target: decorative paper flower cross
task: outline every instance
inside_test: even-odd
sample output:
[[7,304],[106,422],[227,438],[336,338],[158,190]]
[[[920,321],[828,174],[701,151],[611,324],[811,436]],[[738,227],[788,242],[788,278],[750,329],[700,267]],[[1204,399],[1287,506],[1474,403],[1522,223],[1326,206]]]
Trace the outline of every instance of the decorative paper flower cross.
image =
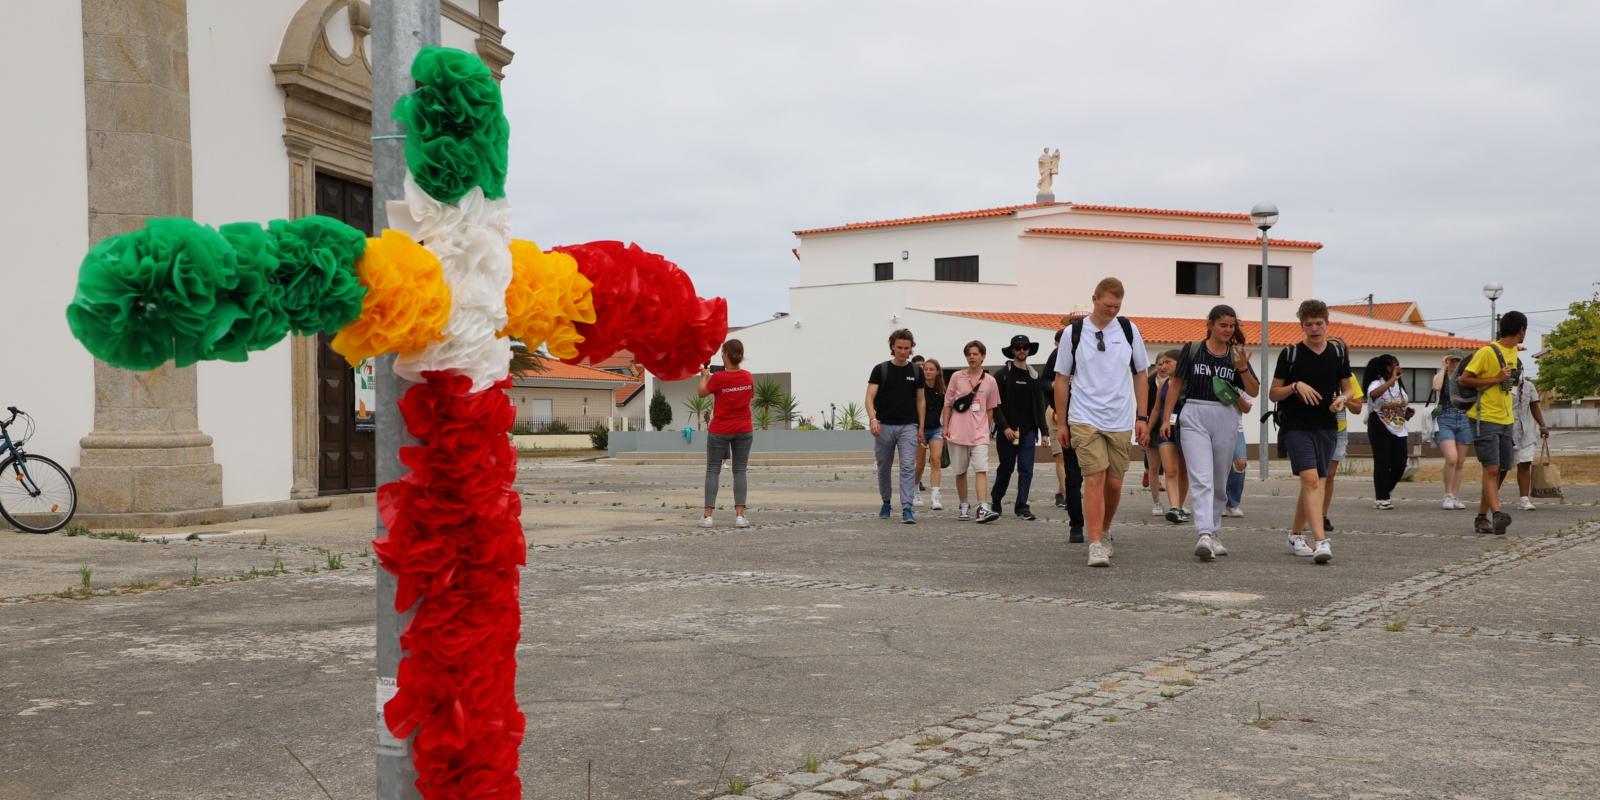
[[687,378],[718,349],[727,332],[725,300],[698,298],[687,274],[661,256],[613,240],[544,250],[509,235],[510,210],[504,196],[509,131],[498,84],[483,61],[461,50],[425,48],[411,65],[417,89],[397,103],[393,114],[406,130],[404,200],[388,204],[389,228],[373,239],[329,217],[228,224],[217,230],[184,218],[153,218],[140,230],[102,240],[85,257],[67,319],[73,333],[96,358],[133,371],[212,360],[241,361],[292,334],[334,334],[332,347],[353,364],[383,353],[396,353],[395,372],[414,384],[398,402],[409,431],[423,443],[400,451],[410,473],[378,490],[379,512],[389,533],[373,543],[379,559],[398,579],[396,610],[417,609],[403,636],[397,695],[385,706],[385,720],[396,737],[416,733],[413,760],[424,797],[521,798],[516,768],[525,723],[514,698],[515,646],[520,636],[519,568],[525,561],[514,451],[506,435],[516,416],[506,394],[512,337],[566,361],[601,360],[627,346],[646,369],[667,380]]

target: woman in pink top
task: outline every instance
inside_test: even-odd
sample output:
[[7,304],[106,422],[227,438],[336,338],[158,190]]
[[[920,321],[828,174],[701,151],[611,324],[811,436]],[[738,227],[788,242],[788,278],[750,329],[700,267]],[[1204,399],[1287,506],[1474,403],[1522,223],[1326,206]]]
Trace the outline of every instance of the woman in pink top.
[[994,408],[1001,403],[997,383],[981,368],[987,351],[983,342],[974,340],[965,346],[964,351],[968,367],[954,374],[947,387],[941,424],[950,454],[959,500],[958,521],[973,519],[967,497],[967,473],[969,465],[976,474],[976,492],[980,500],[976,518],[977,523],[989,523],[1000,516],[989,508],[988,500],[988,446]]
[[702,527],[711,527],[722,464],[731,449],[736,518],[735,527],[749,527],[746,512],[748,458],[753,441],[753,426],[750,405],[754,387],[752,374],[739,368],[745,355],[741,340],[730,339],[721,347],[725,370],[712,373],[708,366],[702,369],[698,391],[700,397],[714,396],[713,416],[708,428],[706,470]]

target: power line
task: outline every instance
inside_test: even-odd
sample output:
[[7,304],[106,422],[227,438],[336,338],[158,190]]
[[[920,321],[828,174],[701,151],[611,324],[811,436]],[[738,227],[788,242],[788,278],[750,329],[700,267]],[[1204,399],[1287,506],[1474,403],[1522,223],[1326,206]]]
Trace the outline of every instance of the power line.
[[[1450,321],[1468,319],[1484,319],[1488,315],[1482,314],[1443,318],[1429,317],[1427,319],[1429,323],[1435,322]],[[1533,314],[1564,312],[1570,311],[1568,307],[1561,308],[1531,311],[1526,311],[1520,312],[1526,315]]]

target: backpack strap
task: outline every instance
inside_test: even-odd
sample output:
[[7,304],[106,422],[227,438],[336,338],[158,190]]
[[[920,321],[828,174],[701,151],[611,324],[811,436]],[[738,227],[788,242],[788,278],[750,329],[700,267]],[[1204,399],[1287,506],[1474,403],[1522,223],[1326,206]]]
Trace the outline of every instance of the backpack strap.
[[[1126,316],[1118,316],[1117,319],[1124,333],[1126,341],[1129,343],[1130,351],[1134,348],[1133,339],[1134,341],[1133,327],[1131,322]],[[1130,372],[1137,373],[1134,354],[1130,352]]]
[[1070,340],[1071,348],[1070,352],[1073,362],[1072,366],[1069,372],[1069,376],[1075,375],[1079,361],[1078,354],[1078,349],[1081,341],[1084,324],[1084,317],[1080,317],[1071,323],[1070,330]]

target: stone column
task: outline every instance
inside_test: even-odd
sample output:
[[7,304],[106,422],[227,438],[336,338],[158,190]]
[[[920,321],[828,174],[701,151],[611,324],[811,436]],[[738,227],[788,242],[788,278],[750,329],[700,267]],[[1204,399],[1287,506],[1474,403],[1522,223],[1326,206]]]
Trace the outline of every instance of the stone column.
[[[139,227],[148,216],[191,216],[192,202],[186,0],[82,0],[88,159],[88,222],[91,243]],[[211,437],[198,430],[196,370],[165,367],[149,373],[133,373],[96,361],[94,430],[81,440],[80,466],[75,473],[82,513],[92,521],[95,515],[117,514],[122,524],[137,524],[138,515],[221,507],[223,470],[214,461]]]

